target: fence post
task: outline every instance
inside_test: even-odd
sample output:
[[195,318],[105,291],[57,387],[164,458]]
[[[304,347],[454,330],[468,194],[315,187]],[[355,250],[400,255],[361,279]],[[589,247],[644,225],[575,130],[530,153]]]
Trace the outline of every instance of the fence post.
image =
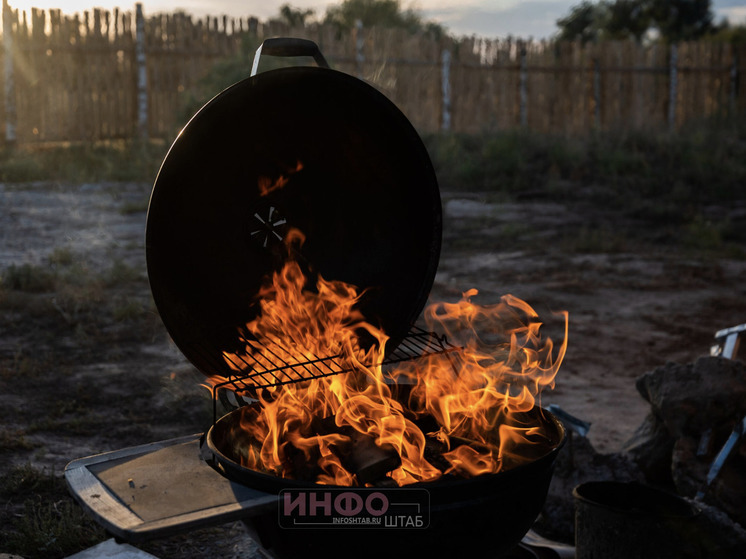
[[449,131],[451,128],[451,92],[450,77],[451,55],[450,50],[446,48],[442,52],[441,62],[442,64],[441,85],[442,95],[442,122],[441,127],[442,131]]
[[670,48],[669,79],[669,96],[668,119],[669,130],[674,132],[676,125],[677,85],[677,75],[678,53],[677,44],[671,44]]
[[593,87],[594,109],[594,127],[600,130],[601,126],[601,110],[600,106],[601,100],[601,87],[600,64],[598,58],[594,58],[593,63]]
[[736,102],[738,91],[739,74],[738,71],[738,52],[733,44],[731,45],[732,53],[732,64],[730,72],[729,110],[730,115],[735,115],[737,107]]
[[135,49],[136,55],[137,79],[137,133],[139,138],[143,140],[148,139],[148,102],[147,79],[147,71],[145,49],[145,26],[142,3],[136,3],[136,45]]
[[364,45],[363,22],[359,18],[355,23],[356,54],[356,66],[357,76],[359,79],[363,79],[363,72],[365,59],[364,52]]
[[14,60],[12,12],[7,0],[3,0],[2,12],[3,34],[4,58],[4,92],[5,114],[5,139],[6,145],[11,146],[15,145],[17,137],[16,134],[17,116],[15,98],[14,67]]
[[520,41],[520,57],[519,80],[519,100],[520,104],[519,108],[520,118],[520,126],[525,127],[528,125],[527,116],[527,50],[524,42]]

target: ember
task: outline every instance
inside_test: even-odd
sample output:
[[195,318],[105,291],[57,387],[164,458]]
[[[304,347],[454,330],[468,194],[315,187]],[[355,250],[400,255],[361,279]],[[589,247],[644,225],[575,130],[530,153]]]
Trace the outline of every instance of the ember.
[[[426,310],[425,319],[430,330],[445,332],[463,347],[458,353],[427,355],[386,370],[381,366],[389,339],[384,332],[367,321],[355,306],[365,295],[346,283],[319,278],[313,286],[296,261],[290,261],[260,291],[256,300],[261,312],[241,330],[243,352],[224,353],[224,358],[238,377],[247,373],[246,361],[260,363],[266,370],[294,363],[300,381],[249,392],[259,401],[242,409],[229,445],[244,467],[281,477],[344,486],[392,483],[401,486],[437,479],[448,474],[466,477],[502,471],[535,459],[548,445],[547,436],[535,421],[525,419],[543,388],[552,385],[565,353],[567,341],[567,313],[562,313],[566,330],[562,344],[556,349],[550,339],[542,339],[537,313],[527,304],[511,295],[504,296],[499,304],[481,307],[472,302],[478,291],[468,290],[457,304],[435,303]],[[302,363],[314,361],[320,355],[335,355],[342,364],[342,374],[304,380]],[[209,378],[212,386],[227,381],[222,375]],[[361,342],[371,337],[372,345]]]

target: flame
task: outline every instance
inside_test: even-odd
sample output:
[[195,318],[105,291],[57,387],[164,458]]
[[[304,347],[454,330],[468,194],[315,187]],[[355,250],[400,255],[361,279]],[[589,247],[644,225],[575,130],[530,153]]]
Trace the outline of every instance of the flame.
[[[534,407],[542,389],[552,387],[567,347],[567,312],[558,313],[564,318],[564,340],[558,349],[541,335],[538,314],[525,302],[508,294],[496,305],[480,306],[472,302],[478,291],[468,290],[457,304],[437,303],[426,308],[425,319],[430,330],[443,332],[464,349],[454,354],[425,356],[385,371],[381,366],[388,338],[383,331],[367,322],[357,306],[362,294],[349,284],[319,278],[312,283],[296,261],[288,261],[260,291],[257,300],[260,313],[242,329],[243,351],[223,354],[226,361],[237,376],[248,375],[247,356],[267,370],[319,360],[323,356],[334,356],[331,366],[343,373],[265,388],[254,394],[259,403],[241,409],[240,434],[234,441],[243,466],[282,477],[309,478],[319,484],[364,485],[384,474],[399,486],[437,479],[447,473],[467,477],[508,469],[531,459],[531,445],[548,441],[537,424],[524,415]],[[371,457],[372,472],[356,463],[361,457]],[[361,344],[361,332],[376,341],[368,347]],[[298,365],[296,374],[307,378],[309,368]],[[227,380],[219,375],[208,379],[213,386]],[[358,443],[368,448],[363,454],[354,450]]]
[[297,161],[296,166],[288,170],[285,175],[281,175],[274,180],[268,177],[264,176],[259,177],[258,182],[258,188],[260,196],[265,196],[276,190],[283,188],[290,180],[290,176],[299,172],[303,169],[303,164],[299,161]]

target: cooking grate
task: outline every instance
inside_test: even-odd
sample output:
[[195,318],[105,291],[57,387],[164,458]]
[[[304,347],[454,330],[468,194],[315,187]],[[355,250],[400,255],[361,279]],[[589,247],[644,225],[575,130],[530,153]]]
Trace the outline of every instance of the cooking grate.
[[[229,407],[239,407],[252,401],[241,395],[254,393],[258,390],[265,388],[331,376],[352,371],[355,367],[342,364],[341,354],[321,357],[313,356],[303,360],[286,357],[295,353],[277,344],[274,348],[264,347],[255,354],[231,355],[232,362],[244,372],[232,375],[222,382],[216,384],[212,387],[214,412],[215,418],[217,413],[216,407],[218,398]],[[414,326],[394,350],[385,356],[382,362],[367,364],[386,366],[432,355],[452,353],[461,349],[447,341],[447,337]],[[279,366],[274,364],[283,363]]]

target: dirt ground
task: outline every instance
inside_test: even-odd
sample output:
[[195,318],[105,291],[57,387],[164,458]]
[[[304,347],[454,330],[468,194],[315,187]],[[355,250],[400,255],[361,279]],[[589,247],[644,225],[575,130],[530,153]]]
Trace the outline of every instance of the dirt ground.
[[[71,459],[198,432],[208,426],[211,418],[208,392],[198,386],[202,378],[170,341],[153,306],[146,277],[144,241],[145,209],[151,185],[130,183],[69,185],[36,183],[19,185],[0,184],[0,274],[7,277],[10,266],[34,265],[56,274],[55,286],[22,292],[4,287],[0,294],[0,406],[3,410],[0,438],[4,458],[1,470],[26,463],[60,472]],[[569,347],[554,389],[542,395],[542,405],[554,404],[592,424],[588,437],[599,452],[617,452],[647,414],[647,406],[635,389],[636,377],[668,361],[687,362],[708,353],[716,330],[746,322],[746,246],[714,251],[686,245],[667,226],[585,202],[582,197],[567,201],[530,200],[503,203],[479,194],[443,193],[444,245],[431,299],[454,301],[469,287],[481,291],[474,301],[489,304],[508,292],[527,301],[556,329],[552,311],[569,311]],[[169,549],[159,548],[160,556],[169,556]]]

